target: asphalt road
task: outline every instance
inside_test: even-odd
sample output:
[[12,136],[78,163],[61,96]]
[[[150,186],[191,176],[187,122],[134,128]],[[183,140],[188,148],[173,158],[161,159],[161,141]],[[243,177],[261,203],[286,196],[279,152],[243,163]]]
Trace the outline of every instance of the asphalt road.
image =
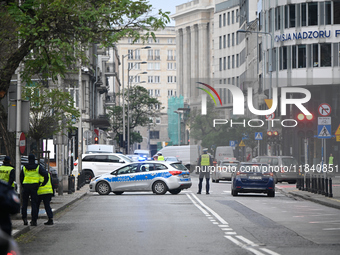
[[240,195],[234,198],[230,194],[230,182],[211,183],[211,195],[197,194],[197,178],[194,173],[192,188],[177,195],[168,194],[160,196],[149,193],[125,193],[119,196],[113,194],[102,196],[92,193],[74,204],[62,213],[55,216],[55,226],[45,226],[41,225],[19,238],[19,245],[23,255],[58,254],[159,254],[167,255],[176,254],[259,254],[269,254],[273,255],[282,254],[339,254],[340,242],[340,215],[339,210],[302,200],[298,200],[276,193],[276,198],[270,198],[265,195]]

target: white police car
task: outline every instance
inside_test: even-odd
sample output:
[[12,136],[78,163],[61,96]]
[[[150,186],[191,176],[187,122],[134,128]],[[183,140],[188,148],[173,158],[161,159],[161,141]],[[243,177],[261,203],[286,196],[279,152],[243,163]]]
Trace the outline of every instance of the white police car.
[[168,191],[172,194],[177,194],[181,192],[181,190],[190,188],[192,184],[189,170],[179,162],[172,163],[170,162],[145,161],[143,162],[134,162],[121,167],[109,173],[94,177],[89,184],[91,192],[97,192],[101,195],[107,195],[111,192],[117,195],[121,195],[123,192],[146,191],[152,191],[156,194],[164,194]]

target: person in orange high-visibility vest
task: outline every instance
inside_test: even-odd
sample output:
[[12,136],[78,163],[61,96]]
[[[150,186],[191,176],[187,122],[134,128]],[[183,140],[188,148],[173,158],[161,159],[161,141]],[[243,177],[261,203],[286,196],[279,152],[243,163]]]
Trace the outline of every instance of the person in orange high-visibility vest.
[[209,192],[210,186],[209,182],[210,178],[210,168],[213,164],[213,160],[211,156],[208,153],[208,149],[206,148],[203,149],[203,154],[200,156],[198,161],[200,165],[199,174],[199,179],[198,190],[197,194],[201,194],[202,188],[203,179],[205,178],[206,180],[206,194],[210,194]]

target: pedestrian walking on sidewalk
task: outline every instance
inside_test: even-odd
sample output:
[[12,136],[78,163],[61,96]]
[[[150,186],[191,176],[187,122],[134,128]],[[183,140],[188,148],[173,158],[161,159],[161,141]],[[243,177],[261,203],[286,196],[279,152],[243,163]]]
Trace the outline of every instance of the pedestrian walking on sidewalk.
[[2,180],[0,180],[0,209],[1,207],[0,214],[0,228],[6,233],[10,236],[11,236],[12,229],[12,225],[10,216],[12,213],[12,215],[20,212],[20,200],[17,194],[11,186],[6,182]]
[[[23,193],[22,194],[23,198],[22,203],[22,217],[24,225],[28,225],[27,218],[27,210],[29,199],[31,197],[31,213],[32,219],[30,223],[31,226],[37,226],[38,212],[37,201],[38,203],[38,197],[37,192],[40,185],[44,186],[48,180],[48,172],[40,165],[35,163],[35,156],[31,153],[28,158],[29,162],[27,165],[23,166],[20,175],[20,181],[22,185],[23,189]],[[41,185],[40,180],[41,175],[44,179]]]
[[15,175],[15,171],[14,167],[10,164],[10,158],[9,156],[5,156],[2,166],[0,166],[0,180],[2,180],[6,182],[11,186],[14,188]]
[[210,186],[209,182],[210,178],[210,168],[213,164],[213,160],[211,156],[211,155],[208,154],[208,149],[206,148],[203,149],[203,154],[200,156],[198,161],[200,164],[199,175],[199,179],[198,190],[197,194],[201,194],[202,188],[203,179],[205,178],[206,180],[206,194],[210,194],[209,192]]
[[[51,173],[48,172],[48,180],[45,186],[40,186],[37,192],[38,196],[37,210],[39,211],[39,209],[41,201],[43,201],[46,213],[48,217],[48,221],[43,224],[48,225],[53,225],[53,213],[50,204],[50,202],[52,198],[53,192],[51,180]],[[42,181],[43,183],[44,179],[41,175],[40,180],[41,183]]]

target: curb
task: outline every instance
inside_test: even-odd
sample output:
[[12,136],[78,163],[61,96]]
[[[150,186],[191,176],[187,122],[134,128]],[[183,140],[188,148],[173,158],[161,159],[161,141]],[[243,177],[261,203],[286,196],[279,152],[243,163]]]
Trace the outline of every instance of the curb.
[[[289,191],[287,192],[282,189],[276,188],[276,190],[289,197],[290,196],[298,197],[303,199],[306,200],[320,204],[326,206],[334,208],[340,210],[340,201],[338,202],[325,201],[321,199],[312,197],[307,194],[300,194],[293,192]],[[325,197],[325,199],[327,199],[331,200],[331,198]]]
[[[62,211],[70,205],[74,203],[80,199],[87,195],[87,192],[85,192],[74,199],[69,201],[53,211],[54,214],[56,214]],[[30,226],[25,226],[18,230],[16,233],[12,234],[12,236],[14,239],[19,237],[19,236],[28,232],[31,230]],[[47,216],[39,216],[39,218],[43,218],[41,219],[47,218]],[[19,216],[20,218],[21,221],[21,216]]]

